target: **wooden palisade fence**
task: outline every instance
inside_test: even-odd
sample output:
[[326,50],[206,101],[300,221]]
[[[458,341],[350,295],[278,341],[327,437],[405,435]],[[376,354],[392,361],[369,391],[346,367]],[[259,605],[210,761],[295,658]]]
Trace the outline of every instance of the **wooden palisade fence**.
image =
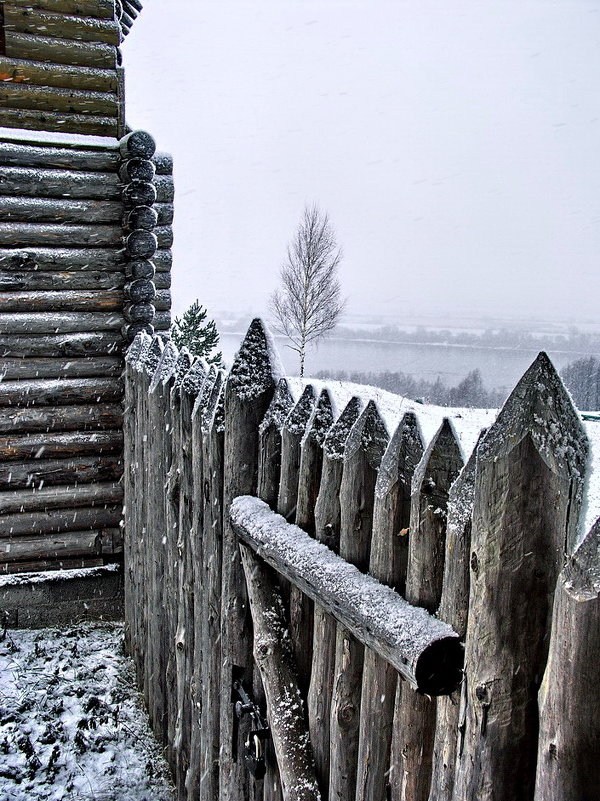
[[600,785],[598,660],[600,655],[599,523],[582,532],[589,445],[584,426],[546,355],[540,354],[498,414],[428,408],[366,388],[321,385],[280,377],[272,344],[261,322],[254,320],[227,375],[159,338],[140,333],[129,350],[126,370],[125,463],[126,637],[155,729],[173,767],[179,798],[207,801],[289,800],[422,801],[592,801]]

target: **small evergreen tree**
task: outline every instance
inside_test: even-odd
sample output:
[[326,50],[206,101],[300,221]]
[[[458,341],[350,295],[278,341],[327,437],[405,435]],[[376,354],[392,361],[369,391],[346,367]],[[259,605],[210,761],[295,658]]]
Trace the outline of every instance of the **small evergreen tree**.
[[181,318],[175,317],[171,333],[173,341],[179,348],[186,347],[192,355],[205,358],[208,363],[218,367],[222,366],[222,352],[216,351],[219,341],[219,335],[214,320],[207,320],[207,310],[196,300],[183,314]]

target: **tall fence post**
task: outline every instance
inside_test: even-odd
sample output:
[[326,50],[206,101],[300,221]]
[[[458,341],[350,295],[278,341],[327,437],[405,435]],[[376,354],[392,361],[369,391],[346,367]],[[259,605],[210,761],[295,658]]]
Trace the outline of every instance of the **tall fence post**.
[[[336,621],[324,610],[315,603],[314,612],[313,658],[308,696],[309,729],[315,760],[318,780],[324,798],[328,798],[330,754],[330,717],[335,659]],[[315,538],[329,547],[335,552],[339,552],[340,510],[339,490],[342,476],[344,447],[351,428],[358,418],[362,405],[359,398],[353,397],[329,430],[323,444],[323,456],[320,488],[315,507]]]
[[[415,414],[409,412],[404,415],[393,435],[382,459],[376,483],[369,573],[381,582],[396,589],[400,594],[404,594],[408,551],[408,531],[410,520],[411,481],[415,470],[423,453],[423,444]],[[393,667],[370,649],[365,649],[361,699],[361,726],[359,743],[356,800],[386,801],[389,783],[389,770],[395,698],[398,675]]]
[[[373,401],[369,402],[350,432],[345,444],[340,492],[340,556],[363,572],[368,570],[371,540],[375,487],[378,470],[390,437]],[[336,635],[334,693],[331,711],[330,735],[331,747],[329,793],[330,801],[345,801],[354,797],[356,789],[357,762],[360,724],[360,705],[364,648],[345,627],[338,625]]]
[[542,353],[524,375],[479,446],[475,489],[471,554],[471,584],[465,660],[467,686],[464,748],[458,767],[454,795],[456,801],[474,797],[482,801],[507,801],[533,797],[536,767],[538,721],[537,694],[546,664],[548,650],[553,595],[565,552],[570,552],[577,530],[588,447],[588,442],[577,412],[547,356]]
[[[412,605],[423,607],[433,614],[438,609],[442,589],[448,495],[449,489],[463,466],[462,455],[450,422],[445,418],[437,433],[429,444],[416,470],[412,480],[409,543],[405,598]],[[427,801],[431,779],[431,765],[435,727],[435,701],[430,697],[416,693],[399,683],[397,694],[395,730],[393,736],[393,751],[392,800],[397,801]]]
[[[485,432],[484,430],[467,462],[450,488],[448,499],[446,542],[442,593],[437,617],[450,625],[464,641],[466,633],[469,602],[469,567],[475,476],[478,444]],[[451,801],[453,790],[461,727],[460,714],[465,705],[458,703],[465,688],[464,682],[460,690],[448,696],[440,696],[437,700],[436,721],[430,801]]]
[[273,350],[261,320],[255,319],[251,324],[227,378],[225,392],[223,557],[222,566],[222,669],[220,781],[220,798],[224,801],[244,801],[248,794],[248,772],[243,761],[240,748],[245,732],[239,727],[238,742],[234,743],[234,709],[229,692],[235,681],[240,680],[252,687],[252,638],[246,590],[237,537],[229,521],[229,508],[233,499],[239,495],[255,493],[257,488],[259,427],[273,396],[277,378],[277,367],[273,362]]
[[600,693],[598,689],[598,666],[600,662],[600,517],[567,563],[559,578],[555,595],[551,638],[548,662],[539,695],[540,719],[535,801],[544,801],[551,798],[555,801],[592,801],[597,797],[600,784],[600,762],[598,751],[600,740]]

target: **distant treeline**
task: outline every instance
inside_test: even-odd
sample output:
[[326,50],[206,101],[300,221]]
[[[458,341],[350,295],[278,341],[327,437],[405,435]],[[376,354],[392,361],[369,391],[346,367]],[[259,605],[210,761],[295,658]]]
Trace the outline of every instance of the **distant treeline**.
[[469,373],[456,387],[448,387],[439,376],[434,383],[423,379],[415,379],[410,375],[398,372],[321,371],[316,374],[316,378],[345,381],[376,386],[411,399],[438,405],[482,408],[497,407],[502,404],[507,395],[507,391],[503,389],[489,390],[484,387],[480,371],[476,369]]
[[564,381],[571,393],[577,407],[582,410],[591,410],[596,411],[600,410],[600,359],[593,357],[578,359],[565,367],[561,374]]
[[[501,406],[509,392],[505,389],[488,389],[484,386],[480,371],[476,369],[469,373],[456,387],[448,387],[439,376],[435,382],[414,378],[410,375],[400,372],[319,371],[315,378],[346,381],[378,387],[414,400],[445,406],[451,406],[488,408]],[[594,356],[577,360],[566,366],[562,372],[562,377],[571,393],[577,407],[582,410],[600,410],[600,360]]]
[[336,328],[334,336],[341,339],[355,339],[397,342],[416,344],[437,344],[492,348],[507,348],[527,350],[557,350],[589,353],[600,350],[600,336],[593,333],[584,333],[573,327],[567,333],[559,334],[546,333],[538,334],[512,329],[489,329],[479,332],[447,330],[433,330],[429,328],[418,327],[410,331],[394,325],[382,326],[368,330],[340,326]]

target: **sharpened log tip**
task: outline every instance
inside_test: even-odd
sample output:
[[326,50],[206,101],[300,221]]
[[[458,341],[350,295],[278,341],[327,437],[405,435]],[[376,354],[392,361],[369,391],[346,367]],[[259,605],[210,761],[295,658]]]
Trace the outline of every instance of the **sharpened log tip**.
[[418,659],[415,672],[415,676],[418,684],[417,691],[424,695],[436,696],[447,695],[457,690],[461,683],[463,678],[464,646],[457,637],[447,637],[431,643],[421,654]]

